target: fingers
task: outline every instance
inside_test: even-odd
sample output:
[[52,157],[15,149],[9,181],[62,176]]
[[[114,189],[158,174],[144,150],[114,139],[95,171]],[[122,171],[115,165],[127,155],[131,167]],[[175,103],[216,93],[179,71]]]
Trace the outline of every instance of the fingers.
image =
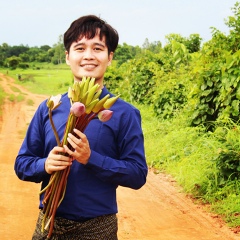
[[78,148],[81,148],[85,146],[83,145],[88,145],[88,141],[86,135],[84,134],[80,131],[76,129],[72,130],[75,132],[78,137],[77,137],[70,133],[68,135],[67,141],[68,139],[68,141],[75,150]]
[[72,164],[72,158],[64,155],[66,152],[64,148],[62,147],[54,147],[50,152],[45,162],[45,168],[46,172],[50,174],[55,171],[59,171],[64,169]]
[[88,140],[85,134],[84,134],[80,131],[76,129],[74,129],[75,134],[76,132],[77,137],[70,133],[69,132],[67,140],[73,149],[74,150],[70,150],[69,147],[65,145],[64,147],[66,152],[80,163],[85,164],[87,163],[91,152]]
[[88,142],[86,135],[77,129],[72,130],[78,135],[82,142]]

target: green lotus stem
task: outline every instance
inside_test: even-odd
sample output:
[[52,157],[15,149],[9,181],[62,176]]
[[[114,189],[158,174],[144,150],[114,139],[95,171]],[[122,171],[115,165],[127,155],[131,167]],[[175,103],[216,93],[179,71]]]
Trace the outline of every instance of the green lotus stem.
[[50,178],[50,180],[48,184],[45,188],[41,190],[39,194],[40,194],[40,195],[48,189],[52,184],[56,178],[56,174],[52,174],[54,175]]
[[59,137],[57,133],[57,131],[54,124],[52,117],[52,111],[49,107],[49,112],[48,110],[49,114],[49,116],[50,122],[54,133],[55,139],[56,137],[57,145],[60,146],[61,146],[61,143]]

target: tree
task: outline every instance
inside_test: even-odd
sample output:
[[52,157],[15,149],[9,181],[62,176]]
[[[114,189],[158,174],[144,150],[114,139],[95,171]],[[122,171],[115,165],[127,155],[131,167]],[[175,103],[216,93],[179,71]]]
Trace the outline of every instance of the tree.
[[9,45],[7,43],[3,43],[0,47],[0,66],[3,66],[4,65],[4,61],[7,57],[7,53],[9,48]]
[[230,28],[230,33],[228,38],[229,40],[232,51],[235,52],[239,50],[240,48],[240,3],[238,2],[237,2],[232,9],[234,14],[234,16],[229,16],[227,20],[225,20],[226,25]]
[[142,47],[144,48],[142,49],[149,49],[150,43],[147,37],[144,42]]
[[30,48],[28,46],[20,45],[18,46],[13,46],[9,48],[7,53],[7,57],[14,56],[18,56],[23,53],[27,52]]
[[128,60],[132,59],[133,57],[133,55],[132,55],[130,46],[125,43],[122,44],[124,45],[121,45],[119,44],[116,50],[114,55],[114,59],[117,60],[118,66],[120,66],[120,65]]
[[60,35],[59,38],[58,43],[53,46],[54,54],[54,56],[53,56],[51,61],[55,64],[62,64],[65,59],[65,50],[63,44],[63,35]]
[[20,62],[21,64],[21,58],[16,56],[12,56],[12,57],[6,59],[7,65],[12,69],[16,69],[19,64]]
[[187,38],[183,37],[179,34],[170,34],[165,37],[166,41],[166,46],[165,44],[164,49],[167,51],[171,51],[171,45],[172,41],[175,41],[181,43],[185,45],[189,52],[190,53],[198,52],[200,49],[200,47],[202,39],[199,34],[192,34]]
[[48,52],[49,48],[50,49],[52,48],[48,45],[43,45],[39,48],[43,51]]

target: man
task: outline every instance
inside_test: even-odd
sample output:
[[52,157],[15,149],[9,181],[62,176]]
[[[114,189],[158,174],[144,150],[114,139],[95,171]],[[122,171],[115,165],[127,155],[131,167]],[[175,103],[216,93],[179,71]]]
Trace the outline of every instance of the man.
[[[45,100],[38,108],[30,124],[25,138],[15,162],[15,170],[18,177],[24,181],[42,182],[42,189],[48,184],[51,174],[55,171],[60,171],[71,165],[65,196],[56,213],[53,232],[51,239],[64,239],[113,240],[117,239],[117,216],[116,189],[119,185],[135,189],[141,188],[146,183],[147,167],[145,158],[140,113],[136,108],[120,99],[111,107],[114,116],[108,121],[103,123],[94,118],[83,133],[75,129],[76,137],[70,133],[68,141],[73,148],[72,152],[67,146],[58,147],[49,120],[47,105]],[[94,77],[102,89],[102,97],[109,93],[103,82],[105,71],[112,61],[114,52],[118,44],[118,33],[108,24],[96,16],[88,15],[74,21],[64,35],[64,43],[66,50],[66,63],[70,66],[75,81],[81,81],[83,76]],[[53,118],[59,137],[63,136],[70,107],[70,102],[66,93],[62,97],[61,104],[53,113]],[[47,231],[41,232],[41,223],[43,216],[42,194],[40,198],[40,212],[33,239],[46,239]],[[68,153],[70,157],[58,153]]]

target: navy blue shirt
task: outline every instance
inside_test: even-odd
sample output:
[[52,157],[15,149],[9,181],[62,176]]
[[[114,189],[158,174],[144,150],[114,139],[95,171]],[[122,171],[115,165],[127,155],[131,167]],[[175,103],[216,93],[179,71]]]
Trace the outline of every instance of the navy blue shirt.
[[[82,218],[91,218],[107,214],[117,213],[116,189],[119,185],[135,189],[141,188],[145,183],[148,170],[145,158],[143,133],[142,133],[140,112],[133,106],[120,99],[111,107],[113,114],[112,118],[106,122],[101,122],[97,118],[92,120],[84,132],[88,139],[91,150],[89,161],[86,165],[81,164],[77,161],[73,161],[67,183],[66,193],[64,199],[58,209],[56,215],[73,220],[78,220]],[[42,182],[42,189],[49,183],[50,176],[45,170],[44,164],[49,153],[57,144],[53,132],[49,119],[46,101],[40,104],[28,128],[26,135],[15,162],[15,172],[20,179],[39,183]],[[70,102],[67,94],[63,94],[61,101],[61,105],[53,111],[53,120],[59,135],[60,139],[63,137],[64,131],[70,108]],[[109,93],[106,88],[103,88],[102,97]],[[43,194],[40,197],[40,209],[42,205]]]

